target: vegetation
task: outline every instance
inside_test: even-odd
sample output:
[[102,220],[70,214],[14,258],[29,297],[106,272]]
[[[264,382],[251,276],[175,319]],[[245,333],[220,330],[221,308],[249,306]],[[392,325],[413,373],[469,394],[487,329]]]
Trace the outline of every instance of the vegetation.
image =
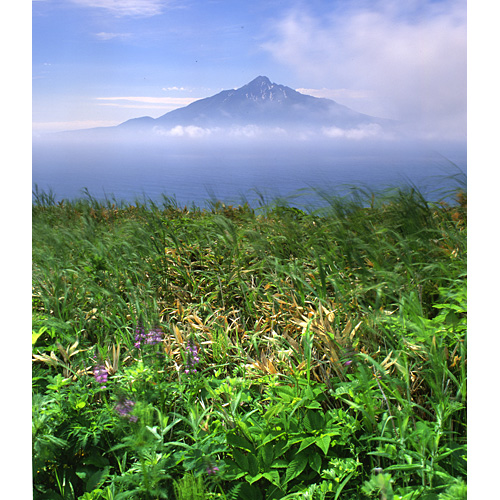
[[429,203],[416,189],[406,188],[375,194],[355,190],[349,197],[323,196],[322,209],[301,210],[281,202],[255,208],[212,203],[207,209],[179,207],[172,200],[127,204],[86,198],[56,203],[52,194],[36,192],[32,209],[33,237],[33,490],[35,499],[257,499],[466,499],[466,193],[458,190],[455,203]]

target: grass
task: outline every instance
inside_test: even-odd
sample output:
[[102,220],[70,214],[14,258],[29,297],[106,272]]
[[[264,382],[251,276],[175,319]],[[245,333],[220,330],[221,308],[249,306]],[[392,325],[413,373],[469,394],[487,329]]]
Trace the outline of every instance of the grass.
[[[52,193],[35,193],[33,208],[33,455],[35,498],[93,499],[104,498],[225,498],[229,499],[312,498],[466,498],[466,193],[456,192],[456,203],[431,203],[412,187],[378,193],[353,191],[348,198],[322,194],[322,208],[301,210],[281,202],[255,208],[213,202],[207,209],[179,207],[174,201],[123,203],[85,198],[57,203]],[[137,348],[137,332],[161,331],[162,341]],[[94,366],[104,365],[109,376],[104,389],[93,376]],[[133,401],[133,420],[129,420],[117,411],[125,400]],[[197,351],[196,373],[191,355],[194,345]]]

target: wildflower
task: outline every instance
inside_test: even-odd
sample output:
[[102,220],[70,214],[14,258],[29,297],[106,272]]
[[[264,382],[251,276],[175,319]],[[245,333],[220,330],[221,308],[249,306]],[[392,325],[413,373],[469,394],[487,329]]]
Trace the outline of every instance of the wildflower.
[[191,373],[195,373],[198,371],[195,367],[200,361],[198,353],[198,348],[191,339],[189,340],[187,350],[187,360],[185,372],[186,374]]
[[348,365],[352,364],[352,360],[349,360],[345,362],[344,365],[345,366],[350,366]]
[[161,342],[162,342],[162,340],[163,332],[159,329],[152,329],[154,330],[149,331],[146,335],[145,343],[149,345],[155,345]]
[[206,470],[207,474],[212,475],[216,474],[219,470],[219,469],[216,465],[212,465],[210,464],[207,468]]
[[104,365],[98,365],[96,366],[95,366],[93,371],[94,375],[95,378],[98,383],[102,384],[102,388],[105,388],[105,385],[104,385],[107,381],[108,374],[107,370]]
[[163,332],[158,328],[153,329],[146,333],[144,327],[137,327],[136,330],[134,347],[141,349],[141,344],[150,345],[156,345],[162,341]]
[[116,405],[115,409],[120,416],[123,417],[128,417],[130,422],[135,422],[139,419],[138,418],[137,416],[130,415],[135,405],[135,402],[129,399],[120,402]]

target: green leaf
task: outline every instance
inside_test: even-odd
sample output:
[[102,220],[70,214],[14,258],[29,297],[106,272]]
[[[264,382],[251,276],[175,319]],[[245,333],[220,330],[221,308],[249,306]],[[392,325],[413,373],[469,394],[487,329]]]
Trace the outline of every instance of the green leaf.
[[249,472],[249,467],[247,455],[243,454],[239,449],[234,449],[233,452],[233,457],[236,463],[240,468],[242,470],[246,472]]
[[324,418],[319,412],[309,409],[306,413],[304,420],[304,425],[307,431],[311,432],[320,430],[324,428]]
[[249,454],[248,456],[247,454],[248,471],[250,475],[254,476],[258,474],[259,470],[257,458],[253,454]]
[[263,477],[263,474],[262,473],[258,473],[255,475],[248,474],[245,478],[249,484],[252,484],[257,481]]
[[41,335],[43,335],[44,332],[43,327],[42,329],[43,331],[40,331],[40,333],[32,333],[32,345],[35,345],[36,342]]
[[314,453],[309,456],[309,464],[312,469],[319,474],[321,471],[322,461],[320,456],[318,453]]
[[315,436],[311,436],[302,440],[298,451],[300,452],[304,449],[317,442],[317,437]]
[[328,435],[323,435],[318,438],[317,437],[316,443],[317,445],[323,452],[326,455],[330,446],[331,441],[331,437]]
[[301,452],[296,455],[294,459],[290,462],[286,472],[285,483],[287,483],[301,474],[307,465],[308,461],[308,457],[305,452]]
[[245,450],[250,452],[254,452],[255,450],[254,446],[250,442],[249,440],[242,436],[231,433],[226,435],[227,443],[231,446]]
[[271,466],[271,468],[284,468],[288,467],[288,463],[290,463],[286,460],[281,458],[279,459],[274,460]]
[[354,471],[353,471],[345,478],[339,486],[335,495],[334,500],[338,500],[343,489],[349,480],[350,480],[354,473]]
[[280,476],[278,471],[276,470],[272,470],[262,474],[262,477],[266,478],[266,479],[274,485],[278,487],[280,487]]
[[266,412],[263,417],[266,421],[268,421],[272,418],[279,414],[281,414],[285,407],[286,406],[281,403],[271,405],[269,409]]
[[296,392],[292,387],[286,386],[280,386],[275,388],[277,394],[276,395],[278,398],[282,398],[285,402],[288,401],[288,402],[293,401],[296,397]]
[[269,469],[273,461],[274,457],[274,449],[273,444],[269,443],[264,446],[259,448],[258,459],[262,469]]
[[103,484],[109,473],[110,467],[108,466],[101,470],[96,471],[89,479],[86,484],[86,491],[90,492]]
[[411,471],[412,470],[422,470],[423,466],[420,464],[395,464],[390,466],[385,469],[386,471],[399,470]]

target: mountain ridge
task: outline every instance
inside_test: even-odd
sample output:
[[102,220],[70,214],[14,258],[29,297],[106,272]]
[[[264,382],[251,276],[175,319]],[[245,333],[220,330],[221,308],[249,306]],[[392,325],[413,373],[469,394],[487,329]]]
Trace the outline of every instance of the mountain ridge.
[[121,128],[148,128],[152,127],[171,128],[178,126],[221,127],[235,125],[245,125],[297,127],[312,126],[345,128],[371,124],[386,125],[392,121],[357,112],[330,99],[316,97],[301,93],[289,87],[274,83],[266,76],[259,76],[250,82],[237,89],[224,90],[212,96],[200,99],[184,107],[173,110],[155,119],[148,116],[128,120],[117,126]]

